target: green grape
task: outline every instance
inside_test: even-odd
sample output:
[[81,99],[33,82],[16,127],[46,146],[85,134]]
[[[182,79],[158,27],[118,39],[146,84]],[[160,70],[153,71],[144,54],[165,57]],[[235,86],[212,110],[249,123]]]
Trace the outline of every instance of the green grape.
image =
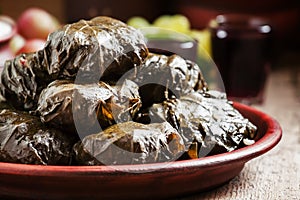
[[145,18],[137,16],[133,16],[135,17],[131,17],[127,22],[128,25],[131,26],[135,27],[136,28],[142,28],[151,26],[150,24]]
[[171,26],[173,30],[183,33],[189,33],[190,29],[191,26],[189,21],[188,18],[180,14],[176,14],[178,15],[173,15],[170,22],[169,23]]
[[171,29],[171,30],[187,34],[190,30],[190,23],[187,17],[186,17],[182,15],[178,14],[176,15],[163,15],[159,17],[153,22],[153,26],[162,28],[167,29]]
[[159,17],[153,22],[153,26],[161,28],[165,28],[168,29],[170,28],[170,24],[171,16],[169,15],[163,15]]
[[206,54],[211,55],[211,44],[210,33],[208,29],[205,29],[201,30],[191,30],[190,35],[190,36],[194,38],[198,41],[199,47],[198,49],[204,48],[203,49],[208,53]]

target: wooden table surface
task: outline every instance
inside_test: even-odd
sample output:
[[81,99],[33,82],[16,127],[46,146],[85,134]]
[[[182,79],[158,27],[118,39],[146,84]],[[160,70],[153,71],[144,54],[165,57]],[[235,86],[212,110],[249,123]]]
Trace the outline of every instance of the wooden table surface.
[[[265,100],[263,104],[259,105],[251,105],[273,117],[280,123],[283,130],[283,136],[279,144],[274,148],[265,154],[248,162],[240,174],[228,183],[220,187],[210,191],[182,198],[178,198],[179,200],[214,199],[223,200],[231,199],[275,200],[291,200],[300,199],[300,97],[300,89],[298,81],[298,74],[296,68],[284,68],[272,70],[268,80],[265,92]],[[299,69],[300,72],[300,64]]]

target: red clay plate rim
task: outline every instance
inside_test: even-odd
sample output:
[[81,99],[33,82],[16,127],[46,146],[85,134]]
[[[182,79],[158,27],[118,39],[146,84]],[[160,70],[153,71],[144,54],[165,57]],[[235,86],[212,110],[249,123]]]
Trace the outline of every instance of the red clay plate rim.
[[119,175],[123,173],[129,173],[131,172],[136,173],[159,172],[190,168],[200,168],[198,169],[216,168],[235,163],[244,163],[267,152],[279,143],[282,136],[282,130],[278,122],[270,116],[252,107],[235,102],[234,105],[238,110],[242,110],[253,114],[261,118],[261,120],[267,123],[268,128],[264,136],[258,140],[255,144],[235,150],[231,152],[224,153],[197,159],[177,161],[166,163],[156,163],[150,164],[130,165],[108,166],[45,166],[41,165],[19,164],[0,162],[0,174],[22,175],[39,176],[92,176],[99,175],[103,176],[110,175]]

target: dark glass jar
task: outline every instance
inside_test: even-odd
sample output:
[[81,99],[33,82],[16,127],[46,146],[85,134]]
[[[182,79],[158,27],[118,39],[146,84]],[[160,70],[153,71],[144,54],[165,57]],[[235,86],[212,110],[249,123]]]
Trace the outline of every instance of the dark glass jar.
[[263,94],[266,81],[268,75],[270,59],[271,43],[271,27],[268,22],[264,19],[247,15],[231,14],[217,16],[210,24],[212,51],[212,56],[215,62],[218,67],[224,83],[225,89],[229,99],[240,101],[246,103],[261,103],[263,100]]

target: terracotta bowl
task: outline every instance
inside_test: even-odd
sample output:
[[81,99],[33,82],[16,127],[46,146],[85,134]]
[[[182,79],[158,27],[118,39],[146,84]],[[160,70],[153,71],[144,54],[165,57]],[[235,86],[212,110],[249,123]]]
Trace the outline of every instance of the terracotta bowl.
[[238,103],[234,103],[235,107],[245,116],[258,126],[259,130],[258,136],[255,144],[234,151],[229,153],[225,153],[193,160],[178,161],[167,163],[161,163],[140,165],[106,166],[42,166],[18,164],[6,163],[0,163],[0,199],[73,199],[136,199],[157,199],[177,197],[187,195],[212,189],[226,183],[240,173],[246,162],[265,153],[274,147],[281,140],[282,132],[280,125],[271,117],[253,108]]

